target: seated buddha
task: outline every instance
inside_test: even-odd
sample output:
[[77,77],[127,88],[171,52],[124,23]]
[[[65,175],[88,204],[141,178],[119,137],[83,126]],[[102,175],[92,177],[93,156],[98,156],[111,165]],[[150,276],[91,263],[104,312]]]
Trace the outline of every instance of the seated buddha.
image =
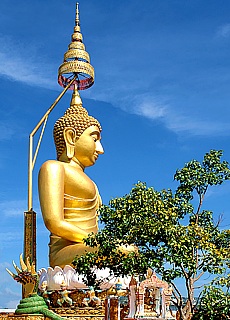
[[41,166],[39,174],[39,194],[41,209],[45,225],[50,232],[49,255],[49,262],[51,267],[59,266],[63,268],[67,264],[71,264],[76,255],[80,255],[93,249],[85,246],[83,239],[87,237],[89,233],[98,231],[98,219],[97,210],[101,204],[101,199],[96,185],[84,172],[85,168],[94,165],[99,155],[104,153],[101,143],[101,127],[98,121],[92,117],[88,115],[87,110],[83,108],[79,94],[76,89],[73,94],[70,106],[66,111],[63,117],[57,120],[54,126],[54,138],[57,154],[57,160],[48,160]]

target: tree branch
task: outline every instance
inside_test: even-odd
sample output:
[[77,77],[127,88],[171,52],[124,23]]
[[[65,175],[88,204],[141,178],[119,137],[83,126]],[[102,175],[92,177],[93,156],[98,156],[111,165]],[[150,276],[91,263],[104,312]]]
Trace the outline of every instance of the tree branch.
[[185,270],[185,269],[182,263],[181,262],[180,266],[184,275],[186,279],[189,279],[188,274]]
[[202,271],[201,272],[198,276],[194,278],[194,282],[198,281],[201,277],[202,276],[204,276],[202,275],[206,272]]
[[180,292],[176,286],[173,282],[170,282],[170,283],[173,287],[174,291],[173,289],[173,293],[177,301],[177,307],[182,306],[183,302],[183,300],[182,296]]
[[199,197],[199,203],[196,214],[196,224],[198,224],[199,213],[202,205],[203,203],[204,197],[207,191],[208,187],[208,184],[205,188],[204,192],[202,194],[197,190]]

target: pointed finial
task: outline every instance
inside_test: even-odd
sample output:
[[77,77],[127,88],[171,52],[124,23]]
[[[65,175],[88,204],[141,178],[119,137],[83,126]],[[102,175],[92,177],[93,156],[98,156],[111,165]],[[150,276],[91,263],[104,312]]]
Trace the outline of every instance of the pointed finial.
[[70,88],[72,91],[74,88],[74,84],[77,85],[77,90],[83,90],[88,88],[92,86],[94,82],[94,69],[90,63],[90,59],[89,54],[85,51],[85,47],[83,43],[83,38],[80,29],[79,9],[79,5],[80,4],[76,3],[76,12],[74,32],[72,35],[72,40],[68,47],[68,51],[64,55],[64,60],[60,67],[58,71],[58,82],[62,87],[66,87],[67,85],[75,75],[77,75],[77,79]]
[[79,4],[77,1],[76,6],[76,15],[75,22],[75,26],[80,26],[79,11]]
[[77,89],[77,85],[75,83],[74,87],[74,91],[73,92],[70,106],[82,106],[82,101],[79,93]]

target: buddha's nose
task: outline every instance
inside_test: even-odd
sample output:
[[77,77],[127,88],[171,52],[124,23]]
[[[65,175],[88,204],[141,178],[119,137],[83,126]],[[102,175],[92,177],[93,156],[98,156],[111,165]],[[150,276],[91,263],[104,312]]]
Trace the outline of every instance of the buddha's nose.
[[97,141],[96,146],[96,152],[99,154],[103,154],[104,152],[103,146],[102,145],[100,141]]

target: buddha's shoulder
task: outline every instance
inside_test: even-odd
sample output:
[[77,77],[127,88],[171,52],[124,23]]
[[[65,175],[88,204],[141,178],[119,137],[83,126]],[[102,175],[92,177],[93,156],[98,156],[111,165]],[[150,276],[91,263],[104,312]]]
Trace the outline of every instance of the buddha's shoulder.
[[81,171],[83,170],[80,170],[68,163],[57,160],[49,160],[45,162],[41,165],[40,172],[42,171],[51,172],[49,173],[60,172],[60,173],[62,172],[66,175],[73,174],[86,175]]
[[40,171],[47,171],[60,170],[64,170],[64,163],[60,161],[56,160],[49,160],[45,162],[41,165]]

